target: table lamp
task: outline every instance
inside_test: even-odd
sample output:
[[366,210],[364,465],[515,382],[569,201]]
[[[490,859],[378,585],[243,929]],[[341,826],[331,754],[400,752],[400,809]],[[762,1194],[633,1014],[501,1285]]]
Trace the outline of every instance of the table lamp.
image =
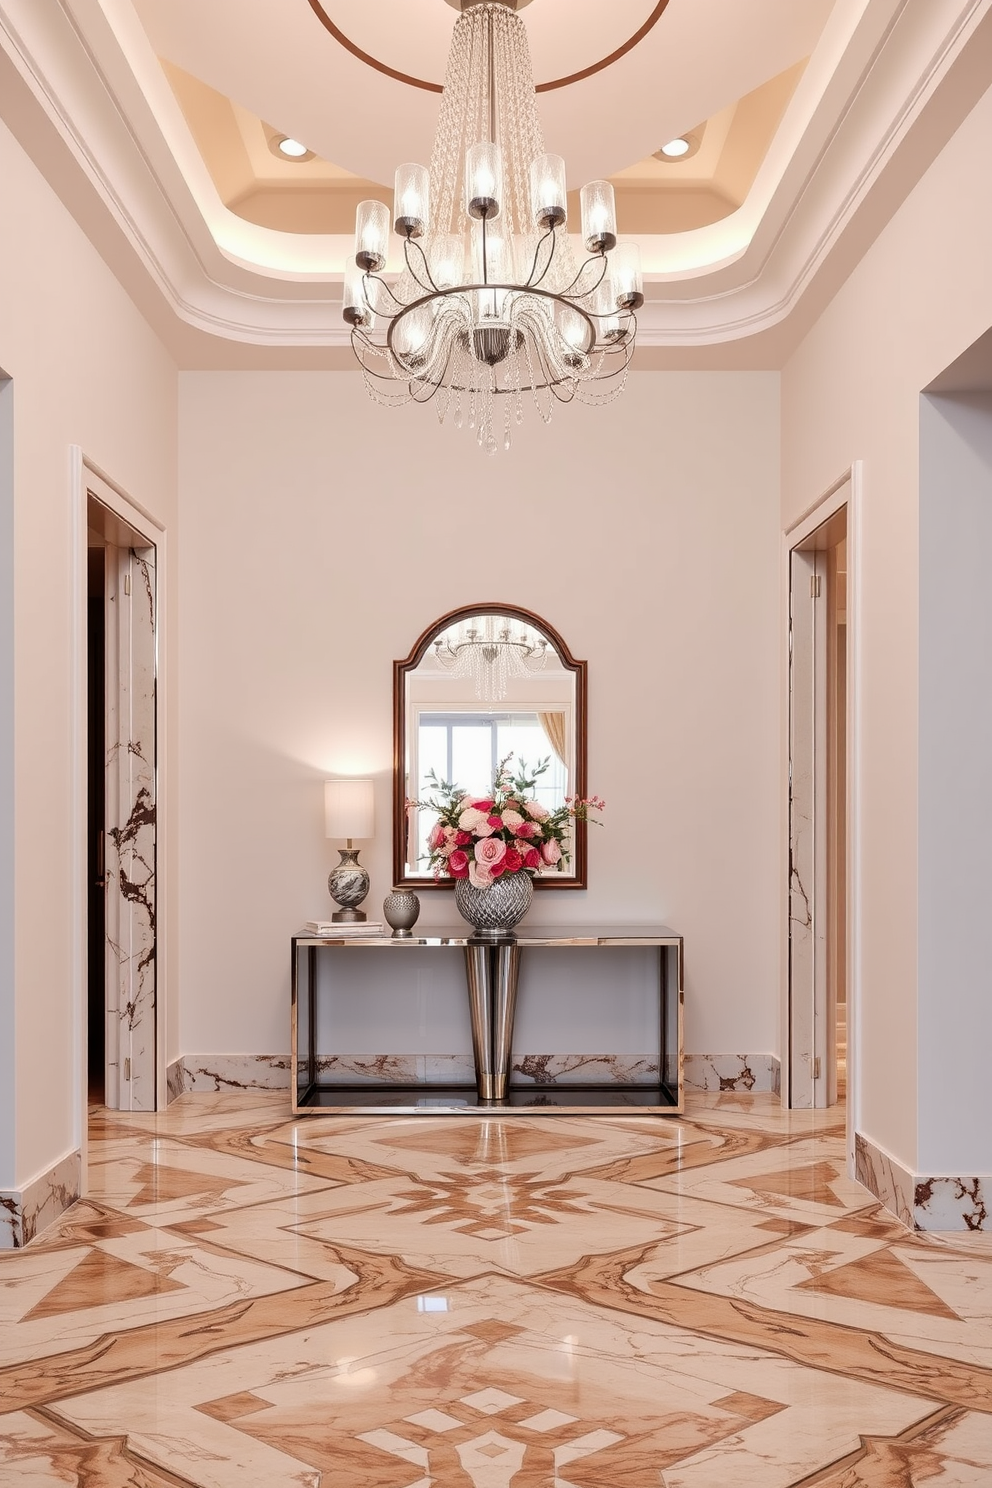
[[327,839],[346,840],[346,848],[339,849],[340,861],[328,875],[328,889],[331,899],[341,907],[332,915],[332,922],[364,922],[367,916],[358,907],[368,895],[370,884],[369,872],[358,861],[358,850],[353,847],[353,839],[370,840],[374,834],[374,806],[373,781],[369,779],[338,779],[325,781],[325,827]]

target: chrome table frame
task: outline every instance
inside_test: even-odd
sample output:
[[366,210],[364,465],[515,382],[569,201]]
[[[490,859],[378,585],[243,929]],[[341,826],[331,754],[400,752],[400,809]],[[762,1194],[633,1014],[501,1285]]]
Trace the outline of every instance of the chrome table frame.
[[[653,1114],[680,1114],[684,1109],[683,1049],[684,962],[682,937],[664,926],[544,929],[521,927],[517,935],[495,940],[439,932],[402,939],[387,937],[317,937],[305,934],[293,936],[291,958],[293,1113],[345,1111],[373,1114],[490,1112],[501,1103],[522,1113],[577,1114],[631,1107]],[[404,954],[441,946],[463,951],[476,1073],[476,1085],[432,1085],[428,1083],[321,1083],[316,1048],[318,954],[329,949]],[[515,1084],[510,1081],[513,1027],[521,957],[536,948],[641,947],[658,951],[659,1033],[659,1078],[653,1084]]]

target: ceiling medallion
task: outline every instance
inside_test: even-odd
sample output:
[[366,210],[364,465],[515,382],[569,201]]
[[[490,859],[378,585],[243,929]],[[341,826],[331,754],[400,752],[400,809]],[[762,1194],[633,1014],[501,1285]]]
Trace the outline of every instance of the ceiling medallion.
[[[573,73],[535,85],[536,92],[540,93],[556,90],[584,80],[613,65],[641,42],[657,24],[668,5],[669,0],[657,0],[644,22],[628,39],[606,56]],[[439,93],[443,91],[443,84],[418,78],[388,65],[360,47],[329,17],[323,0],[308,0],[312,10],[325,28],[343,47],[362,62],[399,82],[427,91]],[[461,0],[445,0],[448,4],[459,10],[473,8],[484,0],[470,0],[464,5]],[[518,10],[530,4],[532,0],[517,0],[516,6],[509,6]],[[508,4],[510,0],[494,0],[494,3]]]
[[467,423],[489,454],[510,446],[512,424],[522,422],[525,397],[548,423],[556,402],[606,402],[622,393],[636,335],[636,312],[644,302],[638,247],[617,242],[614,190],[607,180],[588,183],[581,191],[581,234],[588,257],[577,266],[567,229],[565,161],[544,151],[525,24],[507,0],[475,0],[456,20],[431,165],[403,164],[396,171],[393,226],[403,241],[404,267],[395,285],[384,279],[391,214],[385,203],[369,199],[358,206],[354,261],[346,267],[343,310],[370,394],[385,405],[433,401],[441,421],[450,413],[456,428]]

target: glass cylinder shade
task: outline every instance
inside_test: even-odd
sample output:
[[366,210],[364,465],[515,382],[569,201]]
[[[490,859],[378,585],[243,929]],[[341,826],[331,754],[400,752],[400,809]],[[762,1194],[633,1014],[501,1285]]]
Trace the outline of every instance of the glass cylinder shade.
[[635,243],[627,243],[619,244],[610,257],[610,269],[616,291],[616,304],[622,309],[630,311],[638,309],[644,304],[643,281],[639,246]]
[[590,335],[588,323],[584,316],[570,306],[559,306],[557,314],[557,327],[565,347],[565,364],[575,367],[585,363],[590,347]]
[[472,217],[491,219],[499,215],[503,189],[502,153],[499,146],[489,141],[484,141],[468,148],[466,152],[466,174],[465,193],[467,210]]
[[403,315],[396,321],[393,333],[393,349],[405,367],[415,370],[423,366],[426,359],[425,349],[432,329],[432,316],[428,306],[422,306]]
[[355,259],[357,265],[367,272],[378,272],[385,266],[390,223],[389,208],[378,200],[365,200],[358,205],[356,217]]
[[434,240],[430,248],[429,259],[431,275],[436,286],[440,289],[451,289],[459,286],[464,282],[465,260],[465,242],[462,234],[446,234]]
[[[486,228],[485,233],[480,227],[473,232],[473,280],[479,284],[504,284],[508,282],[512,271],[511,259],[512,247],[503,236]],[[479,318],[485,319],[502,317],[509,291],[502,289],[478,291],[476,298],[476,313]]]
[[535,224],[545,231],[564,224],[567,219],[567,202],[565,162],[562,157],[550,153],[536,158],[531,164],[530,173],[532,210]]
[[581,189],[581,199],[582,235],[587,249],[590,253],[608,253],[616,246],[617,238],[615,197],[614,189],[610,182],[601,180],[589,183]]
[[364,279],[364,271],[353,262],[346,267],[344,283],[343,310],[343,318],[350,325],[367,329],[373,329],[375,318],[366,298]]
[[394,202],[394,226],[397,233],[405,237],[417,238],[423,235],[429,225],[430,176],[427,168],[414,162],[398,166],[395,175]]
[[596,329],[596,338],[599,345],[616,343],[623,340],[627,332],[627,322],[618,307],[616,283],[611,272],[604,279],[595,295],[595,310],[593,318]]

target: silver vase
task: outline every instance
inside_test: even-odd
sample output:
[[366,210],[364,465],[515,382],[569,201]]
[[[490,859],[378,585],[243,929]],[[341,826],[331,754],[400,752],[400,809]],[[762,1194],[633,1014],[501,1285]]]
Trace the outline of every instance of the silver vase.
[[475,888],[468,879],[457,879],[455,886],[455,900],[459,913],[472,926],[476,937],[496,939],[512,935],[514,928],[525,915],[530,907],[534,893],[533,879],[528,871],[499,876],[491,885],[483,889]]
[[394,887],[383,901],[383,915],[393,932],[393,938],[409,938],[419,915],[421,907],[419,897],[409,889]]

